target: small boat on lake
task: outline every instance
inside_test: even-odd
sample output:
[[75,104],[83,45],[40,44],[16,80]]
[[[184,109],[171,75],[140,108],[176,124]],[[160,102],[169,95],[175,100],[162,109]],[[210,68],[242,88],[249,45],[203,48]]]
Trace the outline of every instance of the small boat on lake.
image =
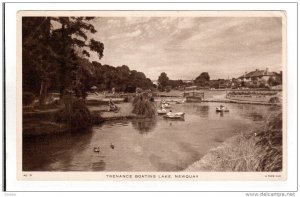
[[183,101],[175,101],[176,104],[181,104],[185,103],[185,100],[181,100]]
[[161,108],[171,108],[171,105],[168,103],[162,103],[161,106]]
[[161,115],[167,114],[167,110],[163,108],[162,109],[158,109],[157,112],[160,116]]
[[175,119],[184,119],[184,117],[185,113],[183,112],[179,112],[175,113],[171,112],[168,112],[164,117],[164,118]]
[[100,151],[100,147],[95,147],[94,146],[93,151],[99,153]]
[[160,108],[162,109],[167,108],[171,108],[171,107],[170,103],[169,103],[164,100],[162,100],[160,104]]
[[219,105],[221,106],[216,108],[216,112],[229,112],[229,109],[226,107],[222,105]]

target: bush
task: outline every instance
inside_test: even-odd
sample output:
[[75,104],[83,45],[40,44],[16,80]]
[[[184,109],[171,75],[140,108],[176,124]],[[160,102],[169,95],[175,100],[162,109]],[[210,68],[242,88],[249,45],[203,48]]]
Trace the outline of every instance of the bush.
[[166,92],[170,92],[171,90],[171,86],[166,86],[165,89]]
[[151,102],[149,98],[147,96],[143,95],[138,95],[134,98],[133,103],[133,109],[132,113],[133,113],[143,118],[151,118],[155,117],[156,113],[156,108],[153,102]]
[[91,115],[91,123],[94,124],[100,124],[104,122],[105,120],[100,114],[99,112],[93,112]]
[[27,106],[33,103],[34,99],[35,99],[35,95],[33,93],[27,92],[23,92],[22,97],[23,106]]
[[87,128],[91,126],[92,120],[91,114],[86,105],[83,99],[73,98],[72,96],[68,96],[64,98],[64,108],[58,112],[56,118],[58,122],[63,122],[67,123],[70,127],[70,128],[75,130]]
[[260,83],[259,86],[259,88],[266,88],[266,85],[264,83]]
[[129,97],[125,97],[124,100],[124,102],[129,102]]
[[271,97],[269,101],[269,103],[280,103],[280,99],[277,97]]

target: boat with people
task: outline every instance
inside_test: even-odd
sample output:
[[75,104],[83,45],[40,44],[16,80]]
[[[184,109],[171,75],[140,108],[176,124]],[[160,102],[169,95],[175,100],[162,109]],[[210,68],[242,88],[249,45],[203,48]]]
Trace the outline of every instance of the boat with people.
[[158,115],[162,115],[167,114],[167,110],[164,108],[160,109],[157,110]]
[[163,108],[171,108],[171,105],[168,103],[162,103],[161,106]]
[[184,119],[184,117],[185,113],[183,112],[177,112],[175,113],[170,110],[171,111],[167,113],[164,117],[164,118],[175,119]]
[[216,108],[216,112],[229,112],[229,109],[226,107],[222,105],[219,105],[221,106]]
[[182,101],[175,101],[176,104],[184,104],[185,102],[185,100],[180,100]]
[[166,102],[162,103],[160,105],[161,108],[171,108],[171,104]]
[[171,107],[170,103],[169,103],[164,100],[162,100],[160,104],[160,107],[163,108],[171,108]]

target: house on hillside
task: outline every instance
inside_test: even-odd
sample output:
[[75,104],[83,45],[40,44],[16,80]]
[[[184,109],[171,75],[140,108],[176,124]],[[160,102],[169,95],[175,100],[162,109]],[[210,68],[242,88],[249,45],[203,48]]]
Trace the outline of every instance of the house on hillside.
[[244,75],[243,75],[238,78],[239,81],[248,82],[267,82],[271,77],[275,77],[276,75],[276,73],[274,72],[270,72],[267,67],[265,70],[261,70],[257,69],[254,71],[247,73],[246,71]]
[[242,84],[239,86],[243,87],[256,88],[265,88],[267,87],[274,86],[282,84],[282,72],[278,73],[274,72],[270,72],[267,67],[265,70],[261,70],[257,69],[256,70],[245,74],[241,76],[237,79],[237,83],[238,83]]

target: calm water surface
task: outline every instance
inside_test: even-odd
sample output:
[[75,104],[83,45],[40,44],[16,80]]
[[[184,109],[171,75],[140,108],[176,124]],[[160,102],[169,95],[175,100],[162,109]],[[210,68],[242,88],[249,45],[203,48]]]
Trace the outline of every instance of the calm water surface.
[[[56,135],[27,138],[23,138],[23,170],[38,171],[175,171],[182,170],[205,155],[210,149],[216,147],[228,138],[242,132],[248,132],[262,125],[263,121],[273,112],[281,109],[277,107],[253,105],[225,104],[231,112],[221,114],[215,112],[215,108],[221,104],[215,103],[197,103],[193,104],[188,103],[182,104],[172,105],[174,111],[182,111],[186,113],[184,121],[174,120],[166,120],[160,116],[152,120],[129,120],[110,122],[99,126],[95,126],[89,131],[83,131],[80,133],[71,133]],[[99,146],[101,150],[100,153],[93,152],[93,148]],[[111,148],[110,144],[114,144],[114,149]]]

